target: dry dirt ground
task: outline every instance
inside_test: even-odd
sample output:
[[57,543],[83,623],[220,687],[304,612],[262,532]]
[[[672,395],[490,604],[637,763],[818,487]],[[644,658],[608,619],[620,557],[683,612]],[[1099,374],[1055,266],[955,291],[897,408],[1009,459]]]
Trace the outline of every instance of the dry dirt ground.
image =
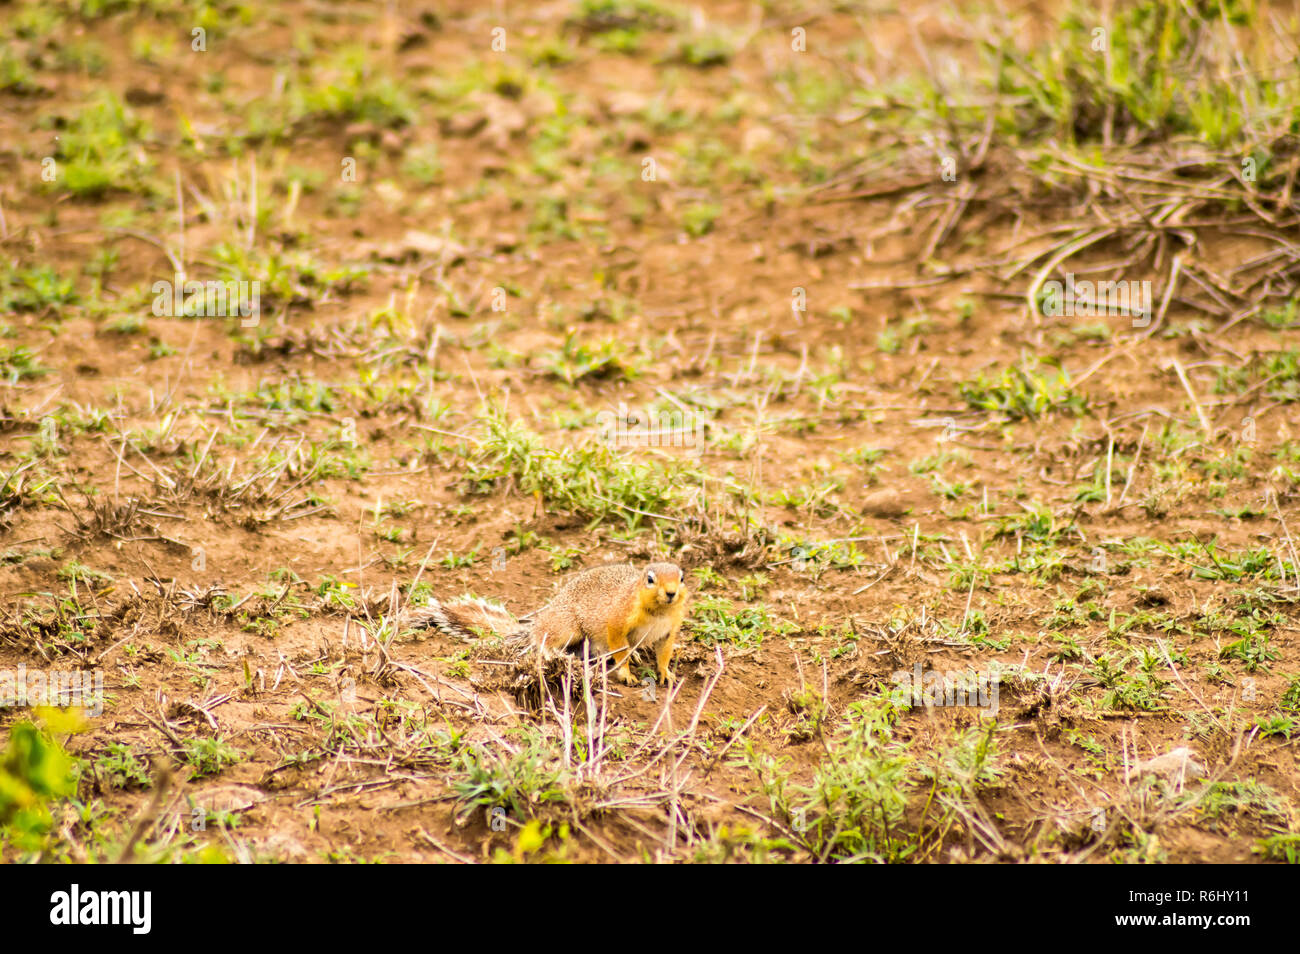
[[[1035,76],[1031,54],[1067,35],[1059,5],[548,3],[544,4],[77,2],[0,4],[0,669],[103,673],[103,711],[75,724],[55,713],[0,707],[0,744],[29,719],[76,758],[72,789],[50,800],[48,821],[0,842],[0,858],[355,861],[1294,861],[1300,851],[1296,741],[1300,728],[1300,461],[1296,124],[1265,141],[1270,104],[1229,102],[1251,115],[1261,171],[1244,177],[1232,130],[1217,142],[1080,102],[1063,132],[1013,80],[990,81],[989,49],[1009,50],[1001,69]],[[568,573],[606,561],[678,561],[694,591],[670,692],[552,678],[541,695],[516,692],[495,641],[404,630],[400,608],[472,592],[523,614],[540,607]],[[1149,288],[1149,314],[1047,315],[1026,305],[1036,286],[1069,273]],[[171,314],[155,283],[257,280],[255,315]],[[996,690],[996,705],[930,705],[892,692],[898,672],[971,673]],[[1253,68],[1286,78],[1287,58],[1269,59],[1297,8],[1274,4],[1254,32],[1208,17]],[[652,414],[683,437],[644,448],[602,440],[601,421]]]

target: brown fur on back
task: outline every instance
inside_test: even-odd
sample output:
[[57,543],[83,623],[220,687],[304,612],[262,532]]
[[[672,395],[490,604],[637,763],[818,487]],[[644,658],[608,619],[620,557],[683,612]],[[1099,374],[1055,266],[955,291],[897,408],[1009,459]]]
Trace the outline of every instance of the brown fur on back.
[[[533,622],[533,632],[549,644],[555,639],[561,645],[571,645],[578,637],[603,643],[605,622],[617,613],[625,616],[631,614],[643,571],[633,565],[611,564],[586,570],[571,578],[553,599],[537,615]],[[575,622],[578,628],[575,634],[570,628]]]
[[[470,639],[490,633],[504,638],[508,649],[520,658],[539,648],[544,659],[554,650],[572,649],[587,642],[594,657],[614,654],[624,681],[630,680],[627,669],[627,652],[646,646],[661,650],[658,663],[663,679],[675,636],[684,616],[688,594],[681,569],[672,563],[653,563],[647,566],[609,564],[588,569],[570,577],[556,595],[540,610],[530,624],[522,623],[501,607],[470,597],[447,603],[433,600],[427,606],[405,612],[401,625],[412,628],[433,627],[459,638]],[[655,573],[655,584],[648,583],[650,573]]]
[[[669,563],[654,563],[644,567],[625,564],[611,564],[592,568],[574,576],[537,615],[533,623],[534,643],[554,648],[570,647],[584,640],[590,642],[594,651],[604,653],[608,651],[607,638],[610,625],[629,623],[635,620],[643,624],[661,619],[667,624],[673,618],[680,619],[685,601],[685,586],[679,568]],[[657,597],[657,589],[645,585],[648,570],[676,580],[681,596],[674,604],[661,603]]]

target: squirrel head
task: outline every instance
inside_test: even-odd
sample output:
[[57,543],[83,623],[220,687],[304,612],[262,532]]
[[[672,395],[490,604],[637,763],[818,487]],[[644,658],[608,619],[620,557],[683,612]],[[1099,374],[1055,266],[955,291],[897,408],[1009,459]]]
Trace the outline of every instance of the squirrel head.
[[642,605],[663,607],[679,602],[685,598],[686,590],[682,571],[677,565],[669,563],[650,563],[643,572],[643,584],[641,597]]

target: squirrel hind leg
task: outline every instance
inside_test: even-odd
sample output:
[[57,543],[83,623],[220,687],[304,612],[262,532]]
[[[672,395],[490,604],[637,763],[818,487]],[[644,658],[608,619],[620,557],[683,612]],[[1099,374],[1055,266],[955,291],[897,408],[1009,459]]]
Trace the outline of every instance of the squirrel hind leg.
[[534,645],[544,653],[556,653],[580,643],[583,639],[583,634],[575,621],[561,613],[549,612],[550,606],[536,616],[531,627],[531,634]]

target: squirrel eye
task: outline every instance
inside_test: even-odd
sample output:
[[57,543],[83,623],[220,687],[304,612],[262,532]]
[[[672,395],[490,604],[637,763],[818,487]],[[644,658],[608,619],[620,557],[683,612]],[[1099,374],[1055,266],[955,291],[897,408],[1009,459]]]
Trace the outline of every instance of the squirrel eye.
[[654,572],[650,571],[647,575],[647,585],[654,585],[656,578]]

